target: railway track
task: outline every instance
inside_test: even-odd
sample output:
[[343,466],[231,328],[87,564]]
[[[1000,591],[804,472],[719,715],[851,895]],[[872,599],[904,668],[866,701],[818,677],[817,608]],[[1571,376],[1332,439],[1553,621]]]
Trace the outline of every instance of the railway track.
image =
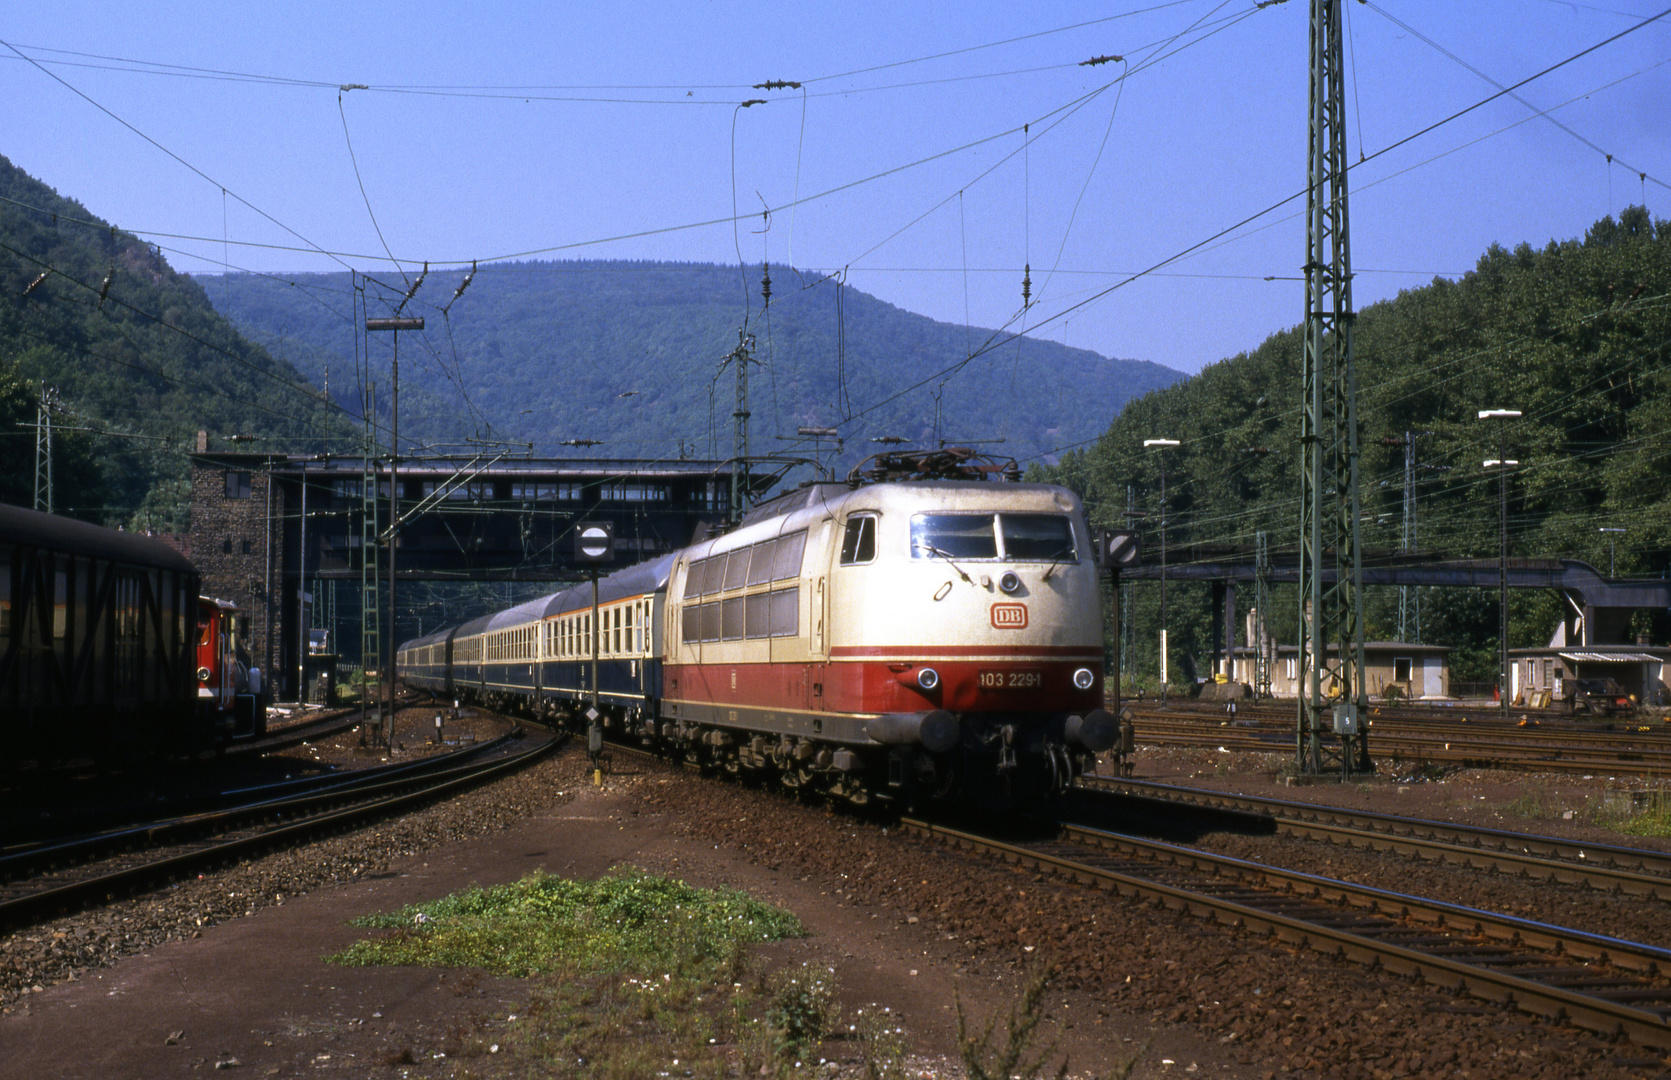
[[[1566,773],[1658,776],[1671,774],[1671,736],[1661,729],[1603,732],[1566,727],[1555,730],[1520,728],[1495,722],[1408,721],[1375,715],[1370,721],[1371,753],[1381,760]],[[1294,745],[1292,720],[1256,719],[1240,714],[1228,721],[1223,713],[1166,714],[1150,710],[1135,713],[1139,743],[1154,746],[1208,747],[1251,752],[1292,752]]]
[[1580,842],[1553,837],[1347,809],[1309,803],[1234,794],[1130,779],[1086,776],[1079,781],[1086,793],[1122,796],[1172,808],[1180,806],[1245,815],[1270,824],[1275,833],[1552,882],[1583,886],[1607,892],[1671,901],[1671,854],[1641,848]]
[[365,822],[403,812],[521,768],[548,753],[560,740],[543,738],[526,747],[515,733],[469,749],[395,766],[292,780],[229,793],[228,805],[208,811],[75,838],[17,846],[0,855],[0,925],[18,925],[145,890],[209,868],[255,857],[277,848],[360,826]]
[[1272,937],[1292,946],[1344,957],[1572,1024],[1608,1036],[1621,1035],[1660,1052],[1671,1050],[1671,966],[1671,950],[1257,864],[1157,841],[1070,825],[1039,841],[1012,843],[907,818],[902,824],[914,833],[966,851]]

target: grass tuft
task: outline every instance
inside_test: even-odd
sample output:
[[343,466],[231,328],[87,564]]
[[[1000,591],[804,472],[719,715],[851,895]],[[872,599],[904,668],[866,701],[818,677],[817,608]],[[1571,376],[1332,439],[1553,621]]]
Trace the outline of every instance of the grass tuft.
[[[464,890],[448,897],[354,920],[356,925],[385,932],[328,958],[338,963],[464,966],[531,980],[528,1000],[506,1019],[481,1021],[493,1030],[465,1032],[445,1046],[407,1049],[403,1056],[418,1061],[441,1049],[473,1076],[472,1059],[495,1053],[495,1069],[512,1068],[530,1075],[634,1080],[649,1077],[753,1077],[808,1078],[824,1075],[823,1043],[839,1017],[834,970],[808,964],[767,977],[752,970],[752,945],[805,933],[795,916],[730,889],[705,890],[630,868],[593,881],[565,880],[541,872],[509,885]],[[878,1077],[904,1053],[904,1032],[896,1027],[886,1048],[876,1053]]]
[[517,882],[484,888],[476,887],[439,899],[353,920],[356,926],[394,931],[389,935],[363,940],[327,959],[345,965],[477,966],[502,976],[527,977],[563,970],[618,970],[641,976],[714,960],[734,961],[739,946],[804,935],[804,928],[792,914],[761,903],[736,890],[700,890],[683,882],[629,869],[589,881],[564,879],[540,871]]

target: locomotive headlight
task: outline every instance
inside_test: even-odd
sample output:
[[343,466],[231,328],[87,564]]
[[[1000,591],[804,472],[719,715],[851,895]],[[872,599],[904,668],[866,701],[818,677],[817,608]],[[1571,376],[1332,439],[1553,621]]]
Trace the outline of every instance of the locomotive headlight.
[[1000,576],[998,583],[1000,590],[1007,594],[1014,594],[1021,586],[1021,581],[1018,575],[1012,571],[1007,571]]
[[1094,673],[1089,668],[1080,668],[1073,673],[1072,680],[1075,687],[1082,691],[1091,689],[1095,679]]
[[925,667],[919,670],[917,677],[918,686],[925,691],[932,691],[940,684],[940,678],[937,672],[931,668]]
[[207,667],[200,667],[196,673],[197,680],[201,682],[207,682],[211,676],[211,670]]

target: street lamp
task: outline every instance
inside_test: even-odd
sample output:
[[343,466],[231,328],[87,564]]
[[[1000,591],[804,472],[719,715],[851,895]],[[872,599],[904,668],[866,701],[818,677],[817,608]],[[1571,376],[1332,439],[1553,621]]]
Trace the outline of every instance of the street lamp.
[[1615,577],[1614,544],[1614,534],[1624,533],[1628,530],[1623,527],[1600,527],[1597,532],[1608,534],[1609,550],[1609,579]]
[[[1161,486],[1160,517],[1160,622],[1159,645],[1160,658],[1161,704],[1166,705],[1168,695],[1167,582],[1166,505],[1166,485],[1165,454],[1158,456]],[[1180,442],[1174,439],[1157,438],[1143,440],[1143,447],[1163,450],[1179,446]]]
[[[1487,470],[1494,468],[1498,470],[1500,503],[1500,556],[1499,560],[1500,630],[1499,698],[1501,714],[1507,720],[1510,701],[1509,684],[1507,578],[1507,534],[1506,519],[1508,470],[1518,466],[1520,462],[1506,459],[1506,444],[1507,424],[1498,424],[1499,458],[1482,463]],[[1519,420],[1523,414],[1518,410],[1500,409],[1478,410],[1478,420]]]

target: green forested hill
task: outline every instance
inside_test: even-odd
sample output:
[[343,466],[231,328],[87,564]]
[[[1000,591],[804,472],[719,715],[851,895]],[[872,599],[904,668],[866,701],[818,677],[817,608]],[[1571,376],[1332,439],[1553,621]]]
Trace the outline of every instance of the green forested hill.
[[[1361,311],[1356,321],[1363,544],[1393,550],[1401,544],[1405,432],[1415,433],[1418,547],[1460,557],[1495,557],[1498,549],[1498,489],[1481,462],[1498,456],[1497,429],[1475,418],[1479,409],[1520,409],[1525,417],[1507,428],[1507,456],[1523,464],[1510,483],[1510,555],[1582,558],[1607,572],[1609,534],[1617,541],[1618,575],[1662,576],[1671,562],[1671,225],[1637,207],[1596,223],[1583,239],[1489,250],[1461,281],[1438,280]],[[1131,491],[1154,522],[1158,491],[1156,452],[1142,449],[1143,438],[1174,437],[1184,444],[1167,452],[1169,544],[1175,551],[1195,542],[1253,544],[1258,530],[1267,530],[1272,547],[1296,547],[1301,329],[1276,333],[1256,350],[1212,365],[1195,378],[1131,403],[1093,448],[1067,455],[1051,474],[1085,493],[1099,521],[1116,526]],[[1458,678],[1489,679],[1497,624],[1495,595],[1479,591],[1422,589],[1422,641],[1458,647],[1453,663]],[[1172,586],[1170,634],[1178,650],[1205,660],[1210,644],[1204,587]],[[1511,594],[1511,645],[1543,644],[1559,616],[1553,595]],[[1396,589],[1369,590],[1366,634],[1375,640],[1396,637]],[[1154,671],[1154,589],[1143,585],[1137,603],[1135,663]],[[1295,641],[1296,597],[1280,591],[1272,613],[1280,641]],[[1638,622],[1660,642],[1670,627],[1663,615]]]
[[[842,426],[849,462],[875,448],[866,440],[887,434],[911,440],[1003,438],[994,451],[1024,459],[1094,436],[1132,398],[1183,378],[1176,370],[1032,339],[1010,342],[939,378],[987,340],[989,331],[935,322],[826,279],[773,266],[771,307],[761,311],[761,268],[646,262],[532,262],[484,267],[444,316],[461,274],[431,274],[405,311],[427,318],[425,333],[401,335],[401,426],[417,442],[493,434],[546,447],[566,438],[601,439],[610,456],[729,453],[734,387],[730,374],[716,382],[718,362],[733,349],[747,313],[760,365],[750,373],[753,453],[780,451],[799,426]],[[294,363],[317,384],[329,379],[332,396],[346,405],[357,403],[355,289],[361,286],[368,301],[361,315],[386,315],[406,286],[397,277],[385,287],[346,275],[244,275],[202,280],[212,301],[244,332]],[[389,341],[388,334],[373,336],[370,374],[386,397]]]
[[[94,216],[0,157],[0,501],[28,505],[32,501],[35,455],[33,426],[42,385],[55,389],[64,408],[55,416],[54,465],[55,510],[99,522],[172,530],[185,528],[187,453],[199,428],[218,435],[257,433],[288,449],[324,439],[341,429],[294,368],[244,339],[211,307],[198,283],[175,271],[147,244]],[[167,440],[122,438],[107,432],[143,434]]]

